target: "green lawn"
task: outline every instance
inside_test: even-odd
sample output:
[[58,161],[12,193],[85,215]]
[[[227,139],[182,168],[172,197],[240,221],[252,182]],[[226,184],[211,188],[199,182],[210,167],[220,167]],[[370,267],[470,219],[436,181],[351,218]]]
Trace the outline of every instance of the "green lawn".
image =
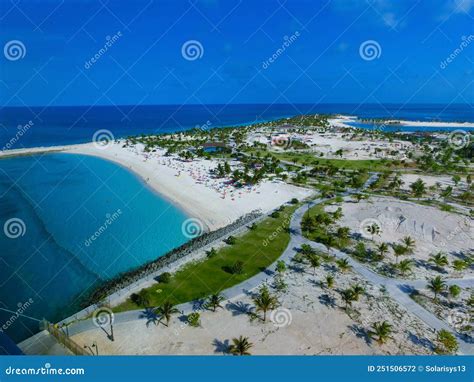
[[[157,283],[145,290],[151,306],[158,306],[168,299],[174,304],[184,303],[208,296],[209,294],[216,293],[235,285],[247,279],[260,272],[273,263],[283,252],[290,240],[288,230],[290,218],[297,206],[287,206],[277,218],[267,218],[257,225],[256,229],[250,230],[242,236],[238,237],[235,244],[226,246],[219,250],[216,256],[202,261],[189,264],[173,275],[169,283]],[[231,266],[238,261],[244,262],[242,274],[231,274],[222,269]],[[140,308],[130,299],[113,309],[117,312],[136,309]]]
[[392,160],[385,160],[381,159],[377,160],[359,160],[333,159],[321,158],[312,153],[284,152],[274,152],[251,149],[246,152],[255,154],[259,151],[262,157],[263,157],[269,153],[273,156],[281,160],[295,163],[300,165],[317,166],[326,166],[331,165],[339,169],[356,170],[379,171],[399,169],[409,168],[413,168],[415,164],[409,164],[406,166],[402,163],[396,162]]

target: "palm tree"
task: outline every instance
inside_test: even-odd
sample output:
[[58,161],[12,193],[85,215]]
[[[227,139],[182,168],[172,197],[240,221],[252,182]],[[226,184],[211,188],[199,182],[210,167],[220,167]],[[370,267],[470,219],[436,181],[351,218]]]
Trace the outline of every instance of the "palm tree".
[[379,345],[381,345],[385,343],[390,337],[391,332],[392,334],[392,325],[391,325],[386,321],[382,321],[384,322],[376,322],[372,324],[372,328],[373,329],[368,332],[370,338],[376,340]]
[[354,301],[358,301],[361,294],[362,294],[366,291],[365,290],[361,285],[357,284],[353,286],[352,286],[351,290],[352,289]]
[[233,344],[229,346],[229,352],[234,355],[241,355],[239,356],[248,355],[252,355],[249,351],[253,344],[249,342],[249,341],[248,337],[245,337],[241,336],[238,338],[233,338],[232,340]]
[[352,267],[349,265],[349,261],[345,258],[344,259],[340,259],[336,260],[336,263],[339,268],[342,272],[344,272],[350,269]]
[[446,282],[439,276],[436,276],[436,277],[430,280],[427,286],[427,288],[433,292],[434,294],[434,299],[436,302],[438,294],[445,290],[446,286]]
[[315,275],[316,269],[318,267],[322,264],[321,263],[319,256],[313,254],[308,256],[308,260],[310,264],[313,269],[313,275]]
[[212,307],[213,312],[215,312],[217,308],[223,308],[221,304],[225,299],[223,295],[216,293],[218,294],[213,294],[208,297],[207,303],[207,307]]
[[426,186],[422,179],[418,178],[414,183],[410,184],[410,187],[414,196],[418,198],[424,195],[426,191]]
[[161,317],[159,322],[161,322],[161,319],[165,318],[166,320],[166,326],[169,326],[169,322],[172,314],[176,314],[180,312],[177,308],[175,308],[173,304],[169,301],[165,301],[161,306],[156,308],[156,313],[160,315]]
[[456,299],[460,294],[462,290],[458,285],[452,284],[454,285],[450,285],[448,289],[450,298],[452,298]]
[[257,295],[253,297],[253,301],[256,306],[256,311],[263,311],[263,321],[266,322],[266,314],[268,310],[275,309],[278,305],[278,299],[274,296],[271,295],[266,285],[261,287],[260,291]]
[[430,258],[428,261],[434,264],[436,268],[440,271],[443,271],[443,267],[448,265],[449,263],[446,255],[442,252],[438,252],[437,254],[433,255],[432,254]]
[[409,236],[407,236],[403,238],[402,241],[406,248],[408,253],[412,253],[415,247],[415,243],[414,239]]
[[326,284],[329,289],[333,289],[332,288],[334,285],[334,277],[331,275],[327,275],[326,278]]
[[387,244],[388,243],[382,242],[377,247],[377,249],[382,258],[383,258],[386,253],[388,252],[389,248]]
[[398,268],[400,272],[404,275],[412,270],[413,261],[409,259],[404,259],[398,264]]
[[398,265],[398,260],[399,256],[405,255],[407,253],[407,249],[404,245],[400,244],[396,244],[392,246],[397,263]]
[[346,289],[341,292],[341,297],[343,301],[344,301],[346,305],[346,309],[349,307],[347,306],[351,306],[353,301],[355,301],[354,291],[351,289]]

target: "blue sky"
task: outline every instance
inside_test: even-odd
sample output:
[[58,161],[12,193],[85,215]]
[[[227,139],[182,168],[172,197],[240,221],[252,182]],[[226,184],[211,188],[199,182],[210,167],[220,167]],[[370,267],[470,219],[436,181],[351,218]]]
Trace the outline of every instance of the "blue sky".
[[[20,59],[11,52],[0,57],[0,105],[62,105],[258,103],[474,103],[474,0],[373,0],[251,1],[247,0],[159,1],[106,1],[0,0],[1,47],[11,46],[13,41],[20,41]],[[184,43],[197,40],[201,54],[194,60],[186,59],[181,52]],[[361,55],[360,46],[368,41],[375,49],[375,56]],[[100,54],[108,40],[110,46]],[[89,61],[97,54],[95,64]],[[449,62],[445,62],[450,55],[455,55]]]

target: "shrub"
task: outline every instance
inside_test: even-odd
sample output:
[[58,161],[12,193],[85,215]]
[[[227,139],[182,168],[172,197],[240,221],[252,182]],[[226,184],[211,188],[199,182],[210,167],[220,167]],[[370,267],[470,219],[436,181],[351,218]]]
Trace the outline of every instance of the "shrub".
[[137,305],[137,306],[148,307],[150,304],[150,300],[146,291],[147,290],[142,289],[139,293],[132,293],[132,295],[130,297],[131,301]]
[[443,329],[438,332],[437,338],[438,344],[438,345],[435,350],[437,354],[451,354],[455,353],[458,349],[458,344],[455,336],[448,331],[444,329]]
[[197,312],[192,312],[194,313],[190,313],[187,317],[187,321],[190,326],[195,327],[199,327],[201,323],[200,322],[200,314]]
[[232,245],[236,243],[236,238],[233,236],[229,236],[225,241],[228,245]]
[[160,274],[157,279],[158,279],[158,282],[163,283],[169,283],[171,279],[171,274],[169,272],[165,272],[161,274]]
[[292,198],[290,202],[292,204],[298,204],[298,202],[299,202],[297,198]]
[[236,262],[230,266],[225,266],[224,265],[223,270],[231,274],[242,274],[243,272],[243,268],[244,264],[242,261],[238,261]]
[[276,211],[272,212],[270,216],[273,218],[278,218],[280,216],[280,212]]
[[212,258],[216,256],[217,254],[217,250],[215,248],[211,248],[210,250],[206,252],[208,258]]

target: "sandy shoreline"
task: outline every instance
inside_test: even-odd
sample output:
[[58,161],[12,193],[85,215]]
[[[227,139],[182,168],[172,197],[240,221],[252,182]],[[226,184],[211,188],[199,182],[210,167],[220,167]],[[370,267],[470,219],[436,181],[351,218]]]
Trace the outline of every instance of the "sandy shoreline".
[[294,198],[303,199],[311,195],[314,191],[280,182],[265,180],[258,185],[250,188],[235,189],[229,186],[220,193],[210,187],[208,183],[213,182],[210,178],[205,181],[200,178],[207,177],[207,173],[218,165],[215,160],[195,160],[191,162],[183,162],[173,158],[163,156],[164,152],[150,154],[142,152],[139,148],[123,148],[123,142],[119,143],[114,142],[102,148],[92,143],[65,146],[47,147],[15,150],[0,153],[0,158],[6,157],[56,152],[93,156],[108,160],[120,165],[137,175],[152,189],[180,208],[189,216],[200,220],[211,231],[229,224],[241,216],[258,209],[267,213]]
[[[463,128],[474,128],[474,122],[452,122],[430,121],[415,121],[395,119],[391,120],[386,119],[377,124],[381,126],[387,124],[394,127],[401,126],[421,127],[444,128],[462,129]],[[352,128],[354,127],[345,123],[358,122],[363,118],[355,116],[340,115],[335,118],[331,118],[329,119],[332,124],[337,127],[347,127]]]

